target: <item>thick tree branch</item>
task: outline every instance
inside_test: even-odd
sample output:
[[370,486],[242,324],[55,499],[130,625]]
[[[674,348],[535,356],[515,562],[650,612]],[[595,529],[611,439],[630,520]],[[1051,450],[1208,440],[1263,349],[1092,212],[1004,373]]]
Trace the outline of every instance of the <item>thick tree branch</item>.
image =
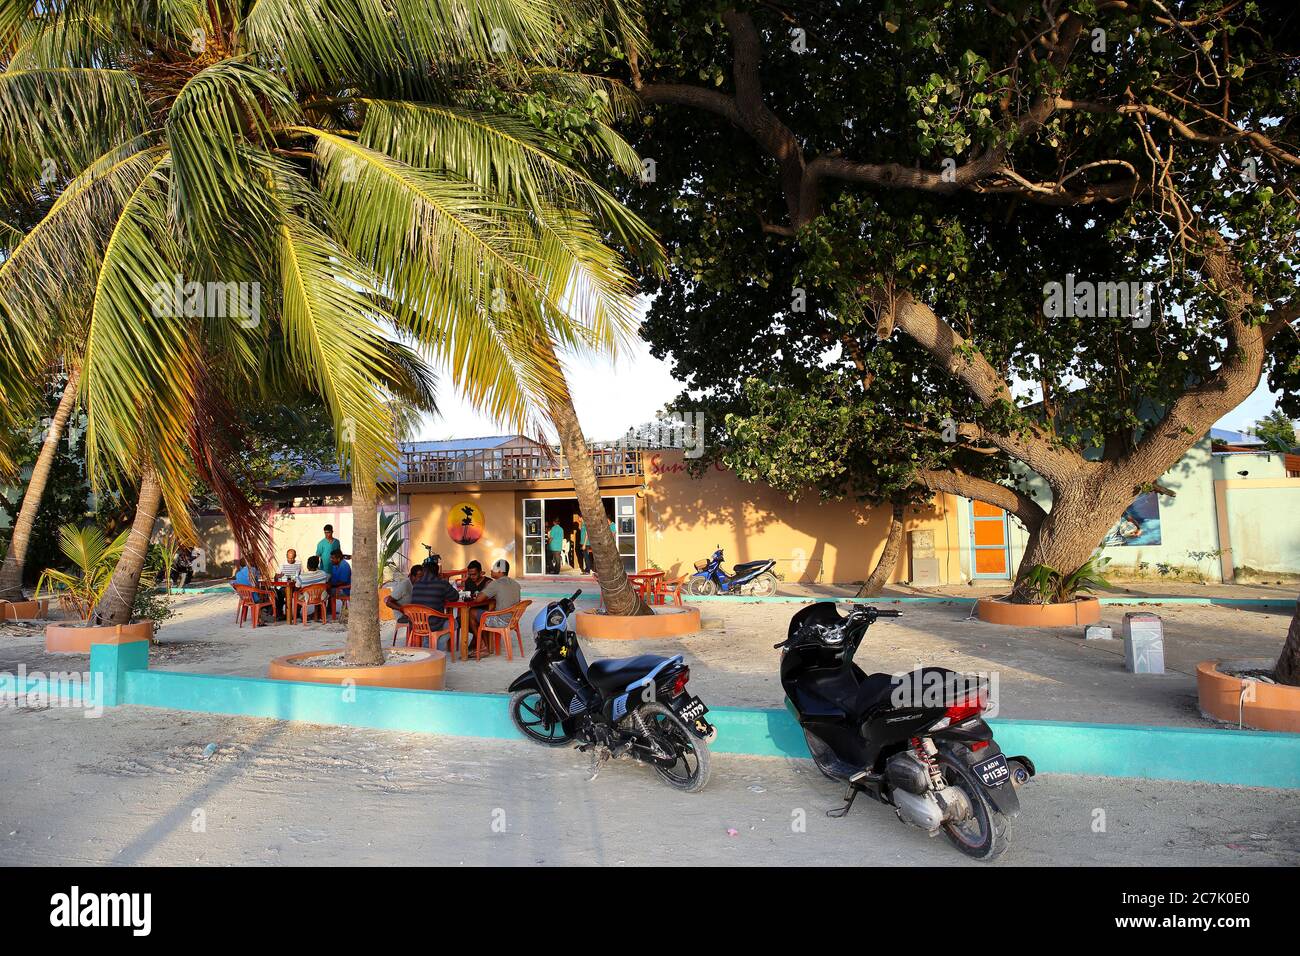
[[1014,515],[1031,534],[1042,522],[1046,516],[1045,510],[1030,497],[1012,488],[953,469],[941,470],[917,469],[916,480],[931,491],[947,493],[987,503]]

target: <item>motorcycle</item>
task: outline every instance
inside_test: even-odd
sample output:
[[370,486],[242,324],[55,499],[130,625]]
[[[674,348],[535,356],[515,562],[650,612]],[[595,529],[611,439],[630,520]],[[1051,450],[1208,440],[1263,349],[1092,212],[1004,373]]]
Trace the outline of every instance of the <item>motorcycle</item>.
[[700,560],[695,563],[696,573],[687,580],[687,593],[697,596],[709,596],[719,594],[741,594],[747,596],[772,596],[776,594],[778,583],[776,576],[771,571],[776,562],[773,558],[736,564],[732,573],[728,573],[722,568],[723,550],[718,547],[710,560]]
[[574,603],[582,590],[567,598],[549,604],[534,620],[535,651],[525,672],[510,685],[510,717],[520,731],[530,740],[555,748],[576,742],[578,750],[592,754],[591,779],[595,778],[607,760],[628,756],[653,767],[667,784],[688,793],[703,790],[710,775],[709,745],[717,732],[703,716],[709,711],[701,700],[687,691],[690,672],[681,655],[670,657],[646,655],[587,663],[573,628]]
[[786,641],[773,646],[781,650],[780,676],[787,705],[800,724],[817,768],[828,778],[847,783],[844,807],[828,812],[828,816],[843,817],[861,792],[893,808],[901,821],[935,835],[941,831],[958,850],[979,860],[992,860],[1005,849],[1011,820],[1019,813],[1018,789],[1036,773],[1028,756],[1004,756],[982,714],[988,704],[988,686],[985,680],[939,667],[924,667],[905,675],[867,674],[852,660],[869,627],[880,618],[897,618],[901,612],[856,605],[845,618],[832,604],[819,603],[799,611],[790,622]]

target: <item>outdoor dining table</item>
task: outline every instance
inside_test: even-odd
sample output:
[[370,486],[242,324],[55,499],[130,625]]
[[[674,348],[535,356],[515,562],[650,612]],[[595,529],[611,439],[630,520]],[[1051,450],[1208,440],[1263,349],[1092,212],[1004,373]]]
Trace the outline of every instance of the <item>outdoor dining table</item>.
[[285,580],[273,579],[265,583],[265,587],[281,589],[285,589],[285,621],[291,623],[296,620],[296,589],[294,580]]
[[647,570],[632,574],[628,574],[627,579],[637,591],[640,597],[645,598],[653,596],[660,580],[664,577],[664,570]]
[[490,599],[476,597],[469,600],[457,600],[445,602],[445,608],[448,612],[459,611],[460,653],[461,660],[467,660],[468,656],[469,621],[471,616],[470,609],[474,607],[485,607],[490,603]]

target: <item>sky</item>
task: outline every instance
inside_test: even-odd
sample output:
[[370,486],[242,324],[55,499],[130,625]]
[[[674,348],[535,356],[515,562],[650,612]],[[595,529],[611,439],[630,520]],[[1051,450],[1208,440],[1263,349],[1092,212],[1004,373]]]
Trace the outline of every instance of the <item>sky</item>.
[[[576,409],[586,437],[597,440],[613,440],[626,433],[628,429],[653,421],[657,412],[679,395],[684,386],[671,376],[670,363],[651,357],[647,344],[637,339],[635,352],[629,352],[613,367],[604,359],[575,360],[568,365],[568,378]],[[475,412],[455,390],[445,369],[439,369],[441,418],[427,419],[416,437],[424,440],[474,437],[510,433],[511,429]],[[1262,381],[1255,392],[1241,405],[1216,423],[1218,427],[1241,431],[1274,410],[1277,398]]]

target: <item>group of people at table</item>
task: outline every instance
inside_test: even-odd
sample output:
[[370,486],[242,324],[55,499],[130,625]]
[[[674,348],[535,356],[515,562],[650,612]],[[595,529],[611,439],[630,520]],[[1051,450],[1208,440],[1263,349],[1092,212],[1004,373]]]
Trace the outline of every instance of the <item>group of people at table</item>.
[[[391,582],[385,604],[392,609],[399,625],[411,624],[402,609],[409,605],[417,605],[442,613],[449,613],[448,606],[455,605],[468,611],[470,629],[476,632],[481,622],[488,627],[506,626],[511,616],[509,612],[497,613],[516,607],[522,600],[520,583],[510,576],[510,563],[504,559],[497,560],[486,575],[477,559],[468,564],[459,588],[441,574],[439,555],[433,555],[423,564],[413,566],[406,576],[399,575]],[[296,614],[292,605],[293,591],[301,591],[313,585],[326,585],[326,602],[316,607],[303,607],[302,616],[304,622],[329,607],[336,619],[340,608],[350,597],[352,577],[351,567],[330,525],[324,525],[324,536],[304,568],[298,561],[296,549],[287,550],[285,559],[268,585],[275,595],[274,618],[279,621]],[[263,587],[256,566],[242,558],[233,584],[255,588]],[[450,638],[443,635],[438,642],[438,649],[448,650]],[[272,611],[268,602],[261,610]]]

